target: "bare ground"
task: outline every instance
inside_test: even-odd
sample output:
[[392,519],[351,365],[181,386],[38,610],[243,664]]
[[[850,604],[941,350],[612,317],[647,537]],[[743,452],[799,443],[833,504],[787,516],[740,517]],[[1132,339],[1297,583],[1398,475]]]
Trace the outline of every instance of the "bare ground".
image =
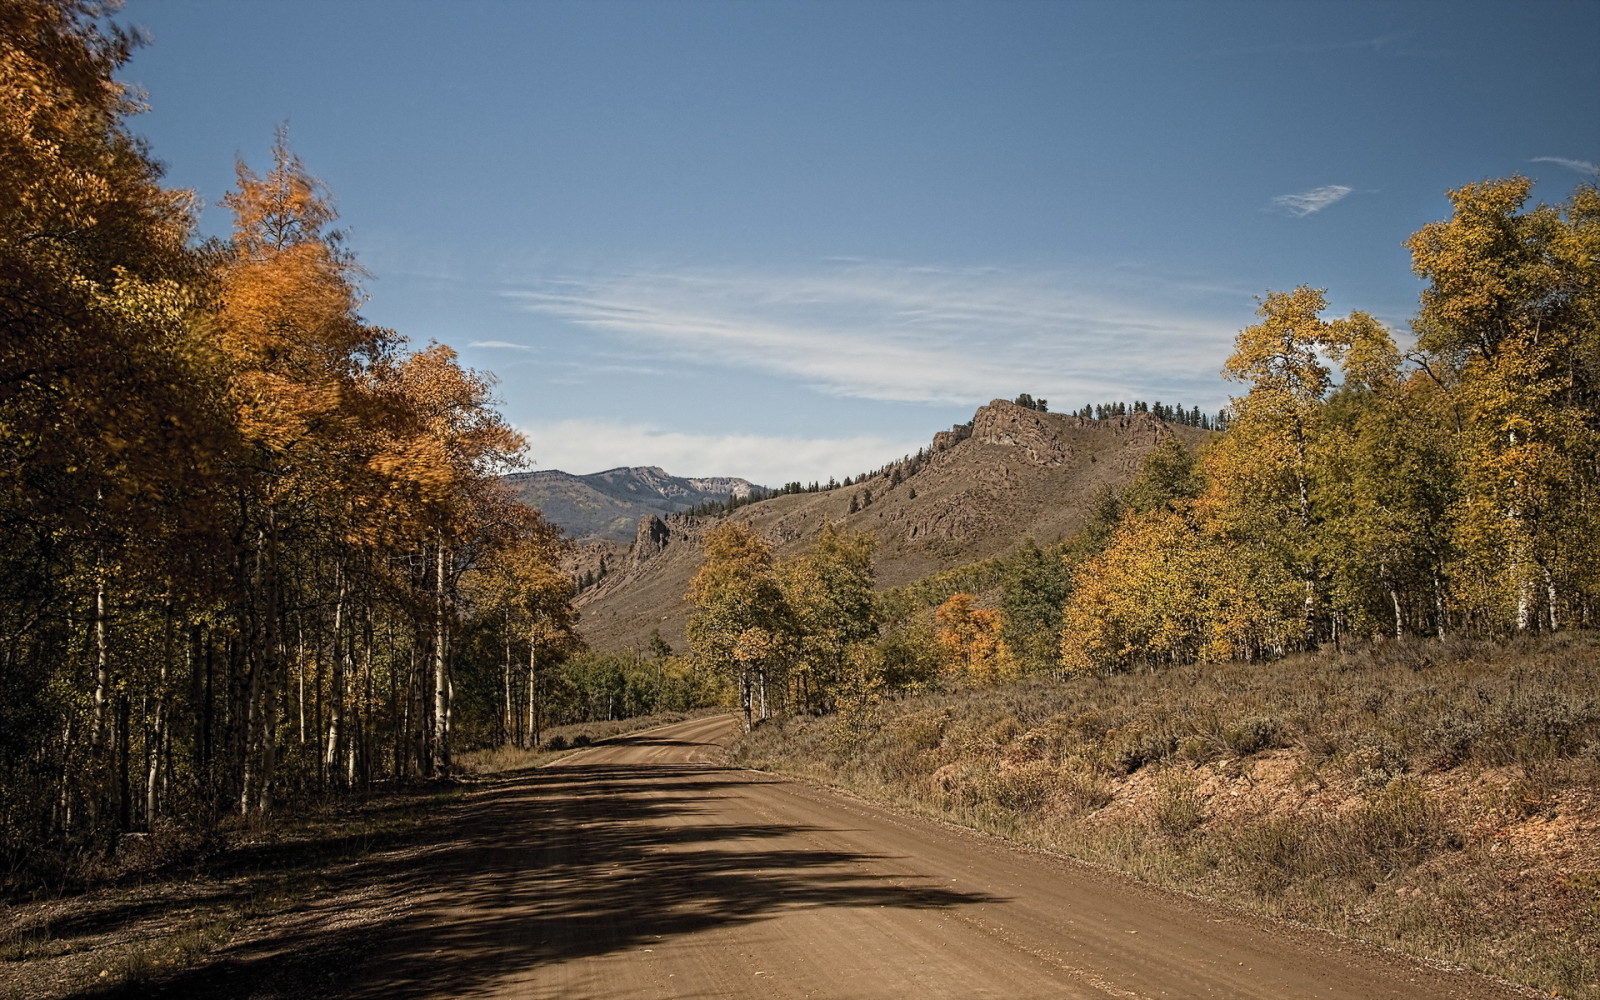
[[[712,717],[635,734],[477,788],[401,843],[329,869],[322,884],[252,924],[189,969],[147,971],[140,981],[102,994],[179,997],[893,997],[1168,997],[1489,998],[1522,995],[1501,984],[1145,886],[1104,871],[864,802],[812,785],[725,766],[722,753],[732,720]],[[111,911],[77,915],[98,927],[172,934],[181,900],[123,898]],[[30,960],[0,966],[0,993],[8,997],[60,996],[62,976],[29,979]],[[66,993],[85,996],[80,975]]]

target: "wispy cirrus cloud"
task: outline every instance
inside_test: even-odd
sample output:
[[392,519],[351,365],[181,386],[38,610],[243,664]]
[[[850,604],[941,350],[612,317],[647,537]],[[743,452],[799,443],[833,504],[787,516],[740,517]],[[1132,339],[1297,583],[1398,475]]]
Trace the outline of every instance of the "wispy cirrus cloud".
[[1274,207],[1297,217],[1303,217],[1320,211],[1341,200],[1353,192],[1353,188],[1345,185],[1325,185],[1305,192],[1275,196],[1270,201]]
[[[1177,285],[1116,273],[1023,272],[994,268],[947,268],[833,258],[806,270],[715,269],[621,273],[589,278],[551,280],[505,293],[529,311],[625,339],[632,346],[679,362],[751,370],[795,380],[824,393],[875,400],[964,405],[1025,391],[1067,402],[1141,397],[1206,385],[1198,403],[1219,395],[1215,371],[1234,333],[1232,325],[1192,309],[1192,300],[1209,296]],[[1206,304],[1212,315],[1219,311],[1214,292]],[[1184,301],[1163,304],[1163,295]]]
[[1600,174],[1600,165],[1589,161],[1560,157],[1535,157],[1530,162],[1538,163],[1552,163],[1581,174],[1593,177]]
[[668,430],[653,424],[571,419],[521,426],[537,466],[582,475],[622,466],[654,465],[680,476],[713,475],[742,477],[761,485],[778,486],[792,480],[823,482],[877,468],[926,444],[922,441],[899,441],[876,435],[813,438],[748,434],[699,434]]

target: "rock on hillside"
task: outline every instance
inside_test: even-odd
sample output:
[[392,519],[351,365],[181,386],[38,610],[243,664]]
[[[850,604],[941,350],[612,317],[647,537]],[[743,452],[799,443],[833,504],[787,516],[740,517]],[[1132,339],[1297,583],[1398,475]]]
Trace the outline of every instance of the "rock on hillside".
[[540,510],[546,518],[579,542],[604,539],[626,545],[634,539],[637,522],[646,515],[663,516],[711,501],[722,502],[732,495],[743,498],[756,488],[746,480],[731,477],[687,478],[671,476],[658,467],[630,467],[579,476],[556,470],[514,474],[506,477],[523,502]]
[[[1097,420],[1031,410],[1001,399],[978,409],[972,422],[936,435],[927,461],[911,475],[893,466],[868,480],[827,492],[778,496],[742,507],[731,516],[754,527],[784,555],[804,547],[829,520],[878,536],[877,572],[880,587],[897,586],[941,570],[1011,550],[1028,536],[1045,545],[1071,534],[1084,523],[1093,497],[1103,485],[1119,486],[1133,476],[1146,454],[1165,438],[1175,434],[1194,444],[1210,433],[1196,428],[1168,424],[1147,413]],[[627,536],[637,541],[589,546],[580,579],[587,573],[590,584],[578,596],[583,634],[596,650],[642,649],[655,627],[678,649],[689,610],[682,597],[702,560],[700,537],[721,519],[675,514],[655,524],[630,526]]]

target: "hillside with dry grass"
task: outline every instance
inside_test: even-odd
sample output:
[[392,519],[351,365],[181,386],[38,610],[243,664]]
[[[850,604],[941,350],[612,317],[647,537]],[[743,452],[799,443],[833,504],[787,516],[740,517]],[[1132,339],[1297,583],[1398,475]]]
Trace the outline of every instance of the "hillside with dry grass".
[[[1169,423],[1145,412],[1099,420],[1038,411],[997,399],[978,410],[970,424],[936,435],[923,467],[897,476],[898,463],[851,485],[828,491],[777,496],[739,509],[729,516],[754,528],[784,555],[801,550],[830,522],[870,534],[879,541],[875,563],[879,586],[896,587],[950,568],[1011,551],[1028,536],[1045,545],[1070,535],[1085,523],[1093,499],[1104,487],[1120,487],[1137,473],[1145,456],[1164,440],[1175,435],[1193,445],[1211,433],[1195,427]],[[674,515],[662,521],[646,518],[630,547],[600,541],[582,546],[567,566],[576,577],[600,577],[600,583],[577,596],[581,632],[595,650],[646,649],[653,628],[679,648],[690,609],[683,598],[702,559],[700,539],[720,518]]]
[[749,766],[791,773],[1186,890],[1501,977],[1559,996],[1600,997],[1600,635],[1571,633],[1504,646],[1464,641],[1390,641],[1356,651],[1303,654],[1272,663],[1230,663],[1054,680],[888,699],[822,718],[788,717],[760,727],[735,748],[735,759]]

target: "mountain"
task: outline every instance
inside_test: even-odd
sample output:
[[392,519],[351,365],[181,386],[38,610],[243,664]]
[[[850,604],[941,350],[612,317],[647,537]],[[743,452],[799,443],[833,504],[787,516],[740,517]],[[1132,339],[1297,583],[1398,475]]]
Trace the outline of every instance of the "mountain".
[[732,495],[742,498],[758,487],[743,479],[727,477],[687,478],[671,476],[658,467],[630,467],[579,476],[556,470],[514,474],[506,477],[523,502],[540,510],[547,519],[578,541],[606,539],[626,544],[633,540],[638,522],[647,515],[665,516],[709,501],[722,502]]
[[[805,547],[829,520],[876,535],[879,541],[875,567],[880,588],[901,585],[948,568],[1012,550],[1028,536],[1045,546],[1071,534],[1086,521],[1092,499],[1103,486],[1121,486],[1137,472],[1145,455],[1173,434],[1195,445],[1212,432],[1167,422],[1147,413],[1097,420],[1033,410],[997,399],[976,411],[972,421],[936,435],[922,462],[896,463],[853,485],[824,492],[781,495],[739,508],[731,517],[751,525],[775,545],[781,557]],[[611,540],[581,546],[568,567],[584,587],[577,597],[583,636],[598,650],[644,649],[653,628],[679,650],[689,609],[683,596],[702,559],[700,537],[721,518],[679,514],[641,518],[627,543]]]

